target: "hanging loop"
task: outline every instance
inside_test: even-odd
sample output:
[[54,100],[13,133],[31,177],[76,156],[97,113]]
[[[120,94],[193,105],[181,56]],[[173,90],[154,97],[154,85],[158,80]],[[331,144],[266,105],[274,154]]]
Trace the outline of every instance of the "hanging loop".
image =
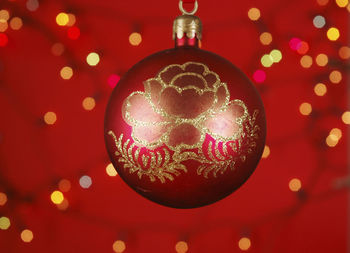
[[192,11],[188,12],[183,8],[183,1],[181,0],[179,2],[179,8],[183,15],[194,15],[198,9],[198,4],[197,0],[194,3],[194,7]]

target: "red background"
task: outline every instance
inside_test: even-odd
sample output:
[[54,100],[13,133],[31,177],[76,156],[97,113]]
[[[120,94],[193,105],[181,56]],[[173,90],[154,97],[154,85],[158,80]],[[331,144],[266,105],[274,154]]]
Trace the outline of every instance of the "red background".
[[[175,252],[175,243],[180,240],[187,241],[190,252],[241,252],[237,243],[242,236],[250,237],[252,245],[248,252],[346,252],[348,233],[347,187],[338,187],[349,183],[347,178],[347,127],[340,118],[346,107],[348,61],[339,58],[338,49],[348,44],[348,12],[346,8],[340,8],[331,0],[324,6],[319,5],[316,0],[304,1],[265,0],[261,1],[200,0],[197,15],[202,19],[204,28],[202,48],[216,53],[230,60],[251,78],[257,69],[264,69],[268,78],[262,83],[256,83],[264,102],[267,116],[267,144],[271,150],[270,155],[261,161],[254,174],[238,191],[216,204],[194,210],[179,210],[160,206],[139,196],[117,177],[109,177],[104,170],[109,162],[104,145],[103,122],[105,108],[112,89],[107,81],[111,74],[123,75],[133,64],[150,54],[174,46],[171,38],[172,20],[179,14],[177,1],[100,1],[94,0],[40,1],[37,11],[27,10],[25,1],[2,1],[0,7],[23,19],[24,26],[18,31],[9,29],[4,32],[8,38],[8,43],[0,49],[0,191],[7,194],[8,202],[0,208],[0,216],[8,216],[12,223],[8,230],[0,230],[0,252],[112,252],[113,241],[124,240],[127,252]],[[296,36],[310,45],[308,53],[313,59],[320,53],[328,54],[329,62],[324,68],[314,64],[309,68],[303,68],[299,62],[301,55],[289,48],[289,40]],[[82,34],[75,41],[67,37],[67,27],[59,27],[54,19],[60,11],[73,13],[77,20],[76,25]],[[58,188],[58,182],[63,178],[71,181],[72,189],[63,195],[70,202],[67,210],[61,211],[50,201],[50,194]],[[283,59],[268,69],[260,65],[260,57],[276,48],[282,51]],[[335,147],[327,147],[325,140],[330,130],[335,127],[342,129],[343,136]],[[96,67],[88,66],[86,56],[93,51],[99,53],[101,60]],[[142,33],[142,44],[133,47],[128,40],[129,34],[135,31]],[[340,30],[340,38],[334,42],[327,39],[326,32],[332,25]],[[341,71],[344,79],[338,84],[332,84],[327,77],[335,69]],[[314,111],[308,116],[301,115],[298,108],[302,102],[311,102]],[[54,125],[46,125],[42,118],[48,110],[56,113],[58,119]],[[273,42],[266,47],[259,42],[259,35],[266,30],[272,34]],[[73,67],[74,75],[69,81],[60,77],[60,69],[67,65]],[[316,96],[312,88],[319,82],[326,84],[328,91],[324,97]],[[291,178],[300,178],[303,188],[297,194],[288,188]],[[326,17],[326,26],[321,29],[315,28],[312,21],[317,13]],[[63,43],[66,49],[62,56],[54,56],[50,50],[55,42]],[[89,96],[96,100],[96,106],[92,111],[83,110],[82,100]],[[246,14],[251,7],[260,8],[261,16],[258,21],[251,21]],[[29,243],[22,242],[20,235],[24,228],[32,230],[35,238]],[[79,179],[83,174],[92,177],[92,186],[87,189],[80,188]]]

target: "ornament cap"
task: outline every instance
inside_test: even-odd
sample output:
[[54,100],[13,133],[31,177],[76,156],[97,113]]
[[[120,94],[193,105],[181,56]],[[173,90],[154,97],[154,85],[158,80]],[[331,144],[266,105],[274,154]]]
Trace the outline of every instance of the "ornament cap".
[[197,37],[200,41],[202,37],[202,23],[200,19],[196,16],[192,15],[185,15],[187,14],[179,16],[174,20],[173,27],[173,39],[181,39],[185,36],[190,39]]

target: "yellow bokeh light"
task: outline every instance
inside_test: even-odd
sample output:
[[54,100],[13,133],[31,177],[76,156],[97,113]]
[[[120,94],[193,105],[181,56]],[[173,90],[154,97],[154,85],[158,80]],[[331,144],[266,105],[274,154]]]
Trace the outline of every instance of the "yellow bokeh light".
[[328,29],[327,34],[328,39],[332,41],[335,41],[339,38],[340,34],[338,29],[334,27],[332,27]]
[[59,26],[63,26],[67,25],[69,21],[69,17],[67,13],[62,12],[60,13],[56,16],[56,22]]
[[243,251],[247,251],[251,246],[251,241],[250,239],[246,237],[242,237],[239,241],[238,244],[239,248]]
[[0,193],[0,206],[2,206],[6,204],[7,200],[7,195],[5,193],[1,192]]
[[276,63],[280,62],[282,58],[282,54],[280,50],[276,49],[275,49],[270,52],[270,56],[272,57],[274,63]]
[[62,203],[64,199],[63,193],[59,191],[55,190],[57,191],[52,192],[51,195],[51,201],[55,204],[57,205]]
[[5,32],[8,28],[8,24],[6,20],[0,19],[0,32]]
[[6,10],[2,9],[1,11],[0,9],[0,20],[3,20],[8,21],[10,17],[9,12]]
[[59,181],[58,186],[59,190],[63,192],[67,192],[71,189],[71,185],[70,181],[66,179],[63,179]]
[[58,56],[62,55],[65,49],[64,45],[61,43],[56,43],[52,45],[51,50],[52,54],[56,56]]
[[327,90],[326,84],[325,86],[323,83],[319,83],[315,85],[314,90],[315,94],[318,96],[324,96],[326,94]]
[[305,55],[301,57],[300,62],[301,66],[305,68],[309,68],[311,67],[313,62],[312,57],[308,55]]
[[289,189],[294,192],[296,192],[300,190],[302,185],[301,182],[298,178],[292,178],[294,179],[290,180],[289,185]]
[[327,3],[328,5],[329,0],[317,0],[317,3],[322,6],[326,5]]
[[340,82],[341,82],[342,78],[342,76],[341,72],[340,72],[336,70],[335,70],[331,72],[329,76],[329,80],[333,83],[336,84]]
[[346,46],[344,46],[340,48],[338,52],[340,57],[340,58],[345,59],[349,59],[350,57],[350,48]]
[[130,34],[129,39],[129,43],[134,46],[138,46],[142,41],[142,37],[140,33],[134,32]]
[[73,71],[71,67],[67,66],[66,66],[62,68],[60,72],[61,77],[65,80],[69,80],[73,75]]
[[272,57],[268,54],[266,54],[262,56],[261,60],[261,64],[265,67],[270,67],[273,63],[274,62]]
[[10,227],[11,223],[8,217],[2,216],[4,217],[0,217],[0,229],[2,230],[6,230]]
[[324,54],[318,54],[316,57],[316,64],[320,66],[326,66],[328,62],[328,56]]
[[348,124],[350,124],[350,111],[347,111],[342,114],[342,119],[343,123]]
[[67,199],[65,199],[61,202],[63,203],[58,204],[57,207],[59,210],[64,211],[69,207],[69,203]]
[[259,19],[261,14],[259,9],[257,8],[251,8],[250,10],[249,8],[248,15],[249,19],[253,20],[254,21],[258,20]]
[[350,4],[348,4],[347,7],[348,12],[350,12]]
[[75,24],[76,20],[76,18],[74,14],[70,13],[66,14],[68,15],[68,19],[69,19],[68,23],[66,25],[71,27],[72,26]]
[[56,122],[57,118],[56,114],[53,112],[47,112],[46,114],[45,112],[44,119],[45,123],[49,125],[53,125]]
[[179,253],[186,253],[188,250],[188,244],[184,241],[180,241],[176,243],[175,248],[176,252]]
[[336,4],[340,7],[342,7],[342,8],[347,6],[349,2],[348,0],[336,0]]
[[33,239],[33,234],[31,230],[27,229],[26,229],[22,231],[21,234],[21,238],[23,241],[28,243],[32,241]]
[[10,24],[11,29],[16,30],[22,29],[21,28],[23,25],[22,19],[18,17],[15,17],[11,19]]
[[112,177],[117,176],[118,173],[116,171],[112,163],[109,163],[106,167],[106,173],[110,176]]
[[333,128],[333,130],[332,128],[329,134],[330,135],[335,136],[333,137],[331,138],[336,138],[338,140],[342,137],[342,133],[341,129],[337,128]]
[[93,52],[91,52],[91,54],[90,52],[86,58],[87,63],[91,66],[95,66],[99,63],[100,59],[99,55],[97,53]]
[[339,140],[335,135],[331,134],[327,136],[326,140],[326,144],[330,147],[335,147],[338,143]]
[[96,103],[94,98],[90,97],[86,97],[86,99],[85,97],[82,103],[83,108],[86,110],[91,110],[95,107]]
[[260,42],[264,45],[269,45],[272,41],[272,35],[270,33],[266,32],[265,32],[261,34],[260,37]]
[[301,114],[307,116],[305,115],[309,115],[312,111],[312,107],[310,103],[305,102],[301,104],[299,108],[299,110]]
[[262,156],[262,158],[267,158],[270,154],[270,150],[269,146],[265,145]]
[[121,253],[125,251],[126,247],[125,243],[123,242],[125,241],[120,240],[118,240],[114,242],[112,247],[113,247],[114,252],[119,253]]

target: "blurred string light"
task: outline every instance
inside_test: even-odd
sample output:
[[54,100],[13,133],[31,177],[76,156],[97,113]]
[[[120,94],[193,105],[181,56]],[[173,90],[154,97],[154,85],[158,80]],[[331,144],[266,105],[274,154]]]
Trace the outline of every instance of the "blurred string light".
[[52,192],[50,198],[51,196],[51,201],[55,204],[57,205],[62,203],[64,199],[64,197],[62,193],[62,192],[55,190],[57,191]]
[[26,6],[28,10],[33,12],[37,10],[39,7],[39,1],[37,0],[27,0],[26,5]]
[[316,28],[320,28],[319,29],[324,27],[326,23],[326,21],[324,17],[320,15],[318,15],[314,17],[313,22],[313,23]]
[[82,105],[84,109],[89,111],[93,109],[94,109],[94,108],[96,104],[95,99],[91,97],[86,97],[85,99],[84,97],[84,101],[83,99]]
[[51,50],[52,54],[56,56],[60,56],[64,53],[65,49],[64,45],[61,43],[54,43],[51,48]]
[[68,192],[71,188],[71,183],[70,181],[66,179],[63,179],[59,181],[58,186],[59,190],[63,192]]
[[324,96],[326,94],[327,90],[327,89],[326,85],[322,83],[319,83],[314,86],[314,91],[317,96]]
[[7,195],[5,193],[1,192],[0,193],[0,206],[4,206],[6,204],[7,200]]
[[62,78],[62,79],[67,80],[71,79],[71,78],[73,75],[73,71],[71,67],[67,66],[64,67],[60,70],[60,74]]
[[95,66],[99,63],[100,59],[99,55],[97,54],[98,53],[92,52],[88,54],[86,58],[86,60],[88,64],[89,65],[91,66]]
[[264,67],[268,68],[268,67],[272,66],[273,62],[273,57],[272,59],[271,55],[267,54],[264,54],[261,58],[261,63]]
[[280,50],[276,49],[275,49],[270,52],[270,56],[271,56],[274,63],[276,63],[280,62],[282,58],[282,54]]
[[106,172],[108,176],[113,177],[117,176],[118,174],[114,167],[112,163],[109,163],[106,167]]
[[23,22],[21,18],[17,17],[13,17],[10,22],[10,25],[11,29],[16,30],[22,29],[20,28],[23,26]]
[[253,78],[255,82],[260,83],[264,82],[266,79],[266,73],[262,70],[256,70],[253,75]]
[[142,41],[142,37],[140,33],[136,32],[134,32],[130,34],[129,39],[129,43],[134,46],[138,46]]
[[322,66],[322,67],[327,65],[328,63],[328,56],[324,54],[320,53],[322,54],[319,54],[317,55],[315,61],[316,59],[316,63],[318,66]]
[[305,102],[303,103],[299,106],[299,110],[301,114],[305,116],[310,115],[312,111],[312,107],[310,103]]
[[120,76],[116,74],[111,74],[108,78],[108,80],[107,81],[109,86],[113,88],[116,86],[120,79]]
[[56,205],[59,210],[63,211],[67,210],[68,206],[69,208],[69,203],[67,199],[65,197],[64,199],[61,203]]
[[85,189],[89,188],[92,184],[92,180],[91,177],[90,177],[86,175],[82,176],[79,180],[79,183],[81,187]]
[[0,19],[0,32],[5,32],[7,30],[8,26],[8,24],[6,20],[2,19]]
[[262,158],[267,158],[270,154],[270,147],[266,145],[265,145],[262,156]]
[[0,33],[0,47],[2,47],[6,46],[8,42],[8,38],[6,34],[2,33]]
[[21,233],[21,238],[23,241],[24,242],[28,243],[32,241],[34,236],[33,237],[33,233],[32,231],[28,229],[24,229]]
[[67,26],[71,27],[72,26],[76,23],[76,18],[74,14],[70,13],[66,14],[68,15],[68,21],[66,25]]
[[343,122],[344,123],[350,125],[350,111],[345,111],[342,115],[341,117]]
[[329,75],[329,79],[332,83],[336,84],[340,83],[342,79],[342,75],[340,71],[336,70],[333,70]]
[[53,112],[47,112],[46,114],[45,112],[44,119],[45,123],[49,125],[53,125],[56,122],[57,118],[56,114]]
[[343,8],[347,6],[349,2],[347,1],[349,0],[336,0],[336,3],[339,7]]
[[3,216],[1,217],[0,218],[0,229],[2,230],[6,230],[10,227],[11,223],[9,218],[4,216]]
[[118,240],[114,242],[112,246],[114,252],[119,253],[121,253],[125,251],[126,247],[125,242],[121,240]]
[[305,55],[301,57],[300,62],[301,66],[304,68],[310,68],[312,66],[313,62],[313,61],[312,57],[308,55]]
[[296,178],[294,178],[290,180],[289,185],[289,189],[294,192],[296,192],[300,190],[302,186],[300,179]]
[[73,40],[77,40],[80,36],[80,29],[78,27],[74,26],[70,27],[67,31],[67,35],[69,39]]
[[186,253],[188,250],[188,246],[187,242],[183,241],[178,241],[175,246],[175,249],[177,253]]
[[238,243],[238,247],[243,251],[246,251],[250,249],[251,245],[251,240],[247,237],[244,237],[240,238],[240,239]]
[[272,37],[271,33],[267,32],[263,32],[260,36],[259,38],[261,43],[264,45],[269,45],[272,41]]
[[350,48],[346,46],[344,46],[340,48],[338,52],[340,58],[343,59],[349,59],[350,57]]
[[324,6],[328,4],[329,0],[317,0],[317,2],[320,6]]
[[298,38],[294,38],[296,37],[292,38],[289,42],[289,45],[291,49],[296,51],[297,50],[300,48],[301,44],[301,40]]
[[309,50],[309,45],[308,43],[304,41],[300,41],[298,45],[297,44],[297,48],[296,50],[299,54],[303,55],[307,53]]
[[261,14],[259,9],[257,8],[252,8],[248,10],[248,15],[249,19],[250,19],[254,21],[258,20],[260,18]]
[[62,12],[60,13],[56,16],[56,22],[59,26],[63,26],[67,25],[69,21],[69,17],[67,13]]
[[9,10],[1,9],[0,12],[0,20],[8,22],[7,21],[9,20],[10,16],[10,15],[8,11]]
[[336,41],[340,36],[340,33],[338,29],[334,27],[332,27],[327,30],[327,35],[328,39],[332,41]]

